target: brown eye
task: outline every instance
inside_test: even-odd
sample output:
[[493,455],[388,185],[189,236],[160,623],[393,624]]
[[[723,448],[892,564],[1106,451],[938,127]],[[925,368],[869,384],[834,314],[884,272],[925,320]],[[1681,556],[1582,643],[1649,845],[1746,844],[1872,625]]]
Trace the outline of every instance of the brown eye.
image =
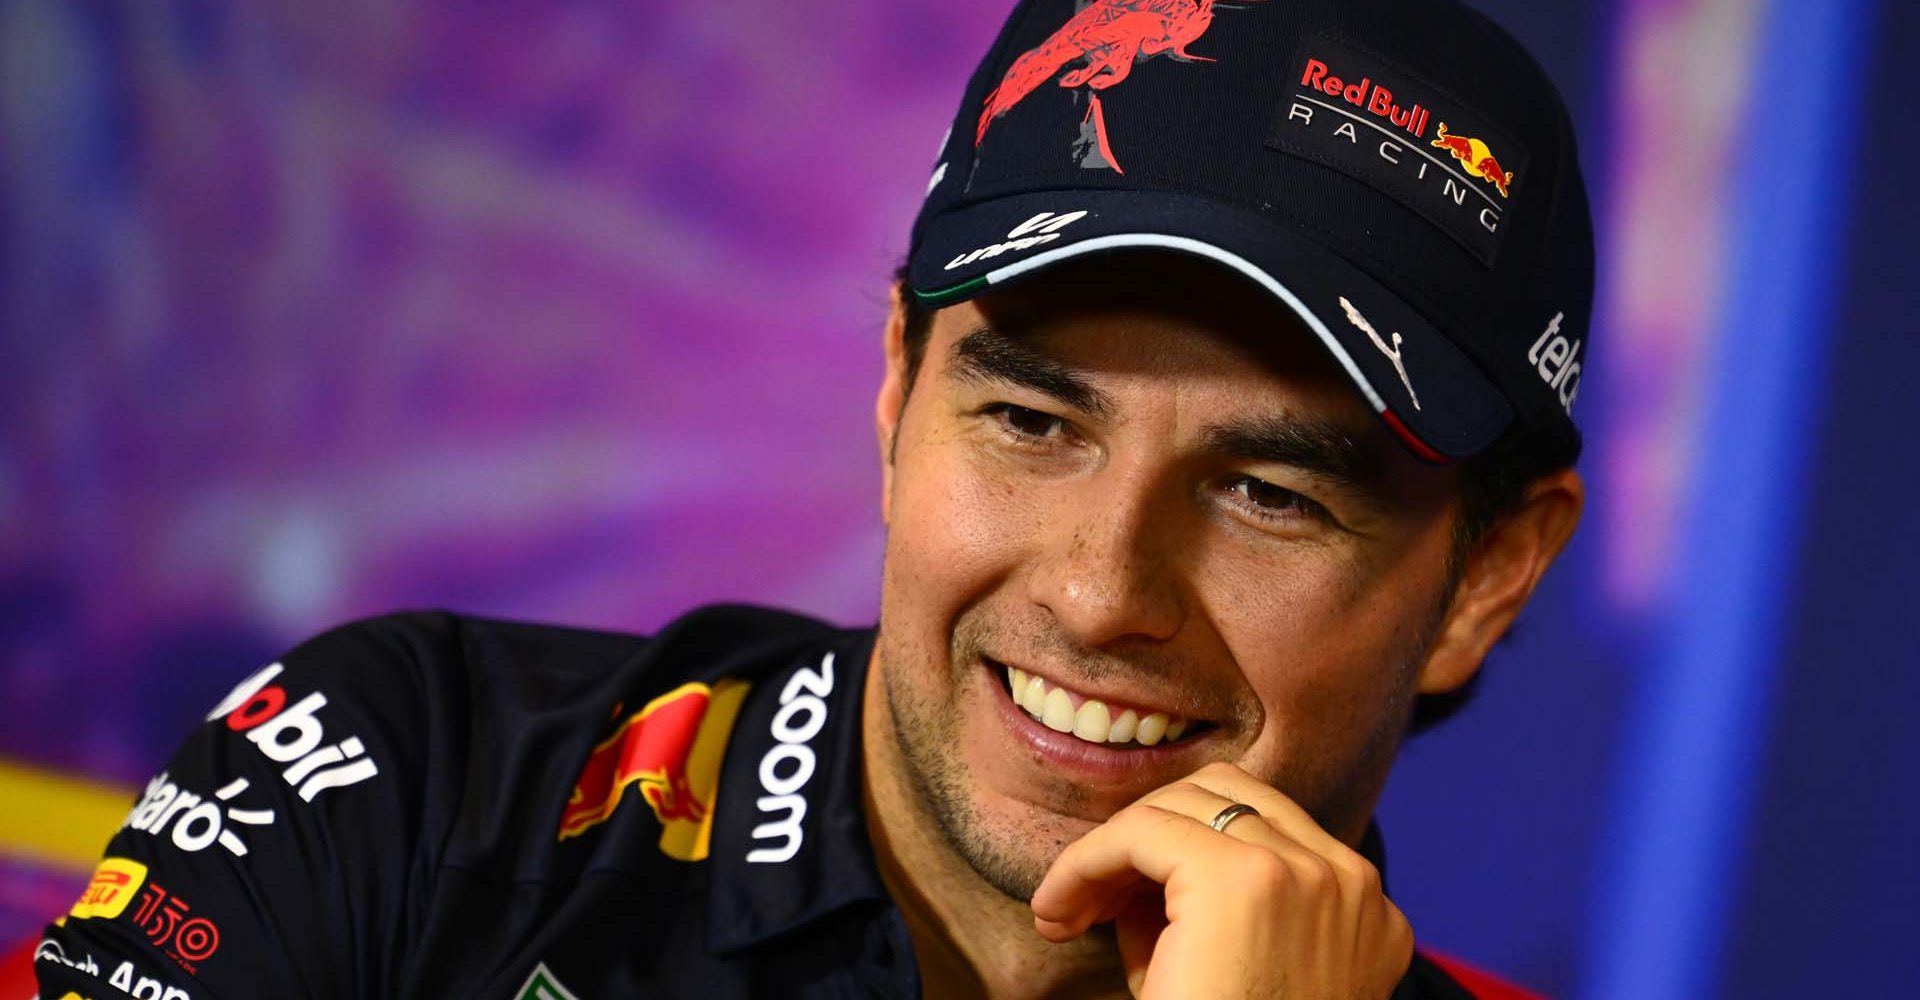
[[1050,439],[1063,436],[1068,426],[1064,420],[1043,412],[1011,404],[996,404],[992,409],[1006,428],[1018,435],[1031,438]]
[[1228,489],[1239,496],[1261,517],[1278,518],[1303,515],[1318,518],[1330,517],[1325,508],[1315,501],[1297,492],[1251,477],[1240,477],[1229,484]]

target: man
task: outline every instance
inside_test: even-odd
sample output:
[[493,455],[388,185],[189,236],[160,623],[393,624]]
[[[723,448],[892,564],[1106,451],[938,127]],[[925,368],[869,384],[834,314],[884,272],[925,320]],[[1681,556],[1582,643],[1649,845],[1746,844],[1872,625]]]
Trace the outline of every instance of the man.
[[1386,896],[1371,814],[1403,735],[1450,712],[1574,529],[1583,502],[1571,408],[1580,380],[1592,268],[1586,204],[1564,112],[1541,72],[1489,21],[1438,0],[1274,0],[1229,8],[1201,0],[1034,0],[1017,8],[969,87],[930,183],[885,332],[886,373],[875,405],[888,535],[879,628],[852,632],[768,610],[707,608],[648,638],[431,614],[398,615],[329,631],[241,682],[144,792],[82,897],[38,949],[43,997],[1073,996],[1450,997],[1473,995],[1414,947],[1413,929]]

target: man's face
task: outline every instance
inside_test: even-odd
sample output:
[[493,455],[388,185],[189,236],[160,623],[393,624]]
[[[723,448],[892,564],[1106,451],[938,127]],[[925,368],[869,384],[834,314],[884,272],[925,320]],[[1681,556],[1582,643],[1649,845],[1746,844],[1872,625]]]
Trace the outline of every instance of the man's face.
[[[1425,654],[1447,600],[1456,472],[1421,465],[1396,444],[1308,330],[1260,290],[1207,264],[1163,254],[1088,261],[940,312],[896,427],[880,419],[893,444],[878,669],[907,772],[946,838],[979,873],[1012,897],[1025,899],[1063,847],[1131,801],[1212,761],[1231,761],[1295,799],[1333,833],[1353,840],[1365,825],[1403,731]],[[1082,733],[1059,732],[1012,700],[1008,667],[1038,677],[1066,703]],[[1185,732],[1147,747],[1157,713]],[[1131,741],[1110,727],[1130,710],[1136,723]]]

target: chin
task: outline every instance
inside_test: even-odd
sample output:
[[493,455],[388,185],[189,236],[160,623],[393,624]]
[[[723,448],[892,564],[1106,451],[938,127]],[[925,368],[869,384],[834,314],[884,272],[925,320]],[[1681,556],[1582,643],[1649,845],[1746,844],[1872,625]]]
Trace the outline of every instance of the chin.
[[1050,868],[1066,847],[1097,825],[1091,822],[1063,815],[960,782],[950,784],[940,781],[940,770],[921,794],[947,844],[981,879],[1012,900],[1027,904]]
[[920,808],[952,851],[984,881],[1014,901],[1026,904],[1061,851],[1097,823],[1066,815],[991,788],[967,761],[962,738],[965,696],[955,699],[963,704],[934,702],[906,689],[890,674],[884,687],[894,736]]

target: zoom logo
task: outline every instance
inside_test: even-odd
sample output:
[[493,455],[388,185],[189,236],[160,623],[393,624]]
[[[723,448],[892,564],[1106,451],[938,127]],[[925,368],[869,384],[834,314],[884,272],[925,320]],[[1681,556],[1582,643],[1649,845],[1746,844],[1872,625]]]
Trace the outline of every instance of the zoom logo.
[[748,852],[746,861],[756,863],[783,863],[796,856],[805,839],[801,824],[807,812],[807,802],[800,794],[817,768],[816,754],[809,742],[823,729],[829,712],[825,698],[832,693],[834,655],[830,652],[822,660],[818,670],[802,666],[783,688],[779,699],[781,706],[770,726],[775,743],[762,757],[757,771],[764,795],[755,800],[759,811],[769,819],[753,828],[752,839],[772,843]]

